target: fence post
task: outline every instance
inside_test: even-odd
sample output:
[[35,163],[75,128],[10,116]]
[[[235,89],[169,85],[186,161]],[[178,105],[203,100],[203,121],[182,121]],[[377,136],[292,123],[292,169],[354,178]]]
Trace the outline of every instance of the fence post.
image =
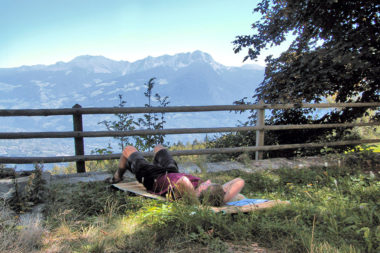
[[[258,109],[257,114],[257,119],[256,126],[260,127],[264,127],[265,125],[265,110],[264,108],[262,109]],[[264,146],[264,130],[257,130],[256,133],[256,146]],[[255,160],[259,160],[263,159],[263,151],[256,151],[255,154]],[[259,105],[263,105],[265,101],[261,100],[259,101]]]
[[[79,131],[83,132],[82,115],[83,114],[78,113],[74,113],[73,116],[73,127],[74,131]],[[84,146],[83,137],[76,137],[74,138],[75,146],[75,155],[84,155]],[[76,161],[77,174],[78,173],[82,173],[86,172],[85,167],[85,161]],[[78,104],[76,104],[72,107],[75,108],[80,108],[82,107]]]

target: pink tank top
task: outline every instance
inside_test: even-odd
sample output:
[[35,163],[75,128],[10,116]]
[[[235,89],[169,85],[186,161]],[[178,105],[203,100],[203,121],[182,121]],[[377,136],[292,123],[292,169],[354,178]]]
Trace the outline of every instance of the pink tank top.
[[182,173],[168,173],[158,177],[153,185],[153,191],[150,192],[157,195],[165,195],[169,190],[170,189],[174,189],[177,182],[181,177],[186,176],[190,181],[194,187],[194,189],[197,188],[199,183],[200,183],[201,179],[197,177],[190,174]]

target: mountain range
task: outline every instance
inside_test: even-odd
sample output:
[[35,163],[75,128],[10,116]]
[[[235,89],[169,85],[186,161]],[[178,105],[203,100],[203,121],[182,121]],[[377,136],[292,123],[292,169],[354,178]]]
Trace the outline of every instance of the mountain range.
[[[147,58],[133,62],[123,61],[116,61],[100,56],[79,56],[68,62],[58,62],[52,65],[45,65],[23,66],[15,68],[0,68],[0,109],[59,108],[69,108],[78,103],[83,107],[109,107],[118,106],[120,93],[127,102],[126,106],[144,106],[147,102],[144,96],[145,86],[149,79],[155,77],[154,93],[169,97],[169,106],[182,105],[211,105],[230,104],[239,99],[252,96],[255,90],[262,80],[264,75],[264,67],[256,65],[244,65],[240,67],[225,66],[215,61],[209,54],[199,51],[184,53]],[[57,140],[62,145],[54,145],[54,140],[0,140],[0,156],[64,155],[73,155],[72,140],[63,139]],[[0,132],[45,131],[72,131],[71,117],[65,116],[52,116],[50,117],[2,117],[0,127]],[[240,115],[227,112],[189,113],[167,114],[167,128],[182,127],[206,127],[236,125],[238,119],[242,119]],[[97,123],[105,119],[113,119],[113,115],[85,115],[84,120],[84,130],[105,130]],[[90,146],[86,148],[87,153],[94,147],[104,145],[104,140],[98,139],[84,142]],[[54,148],[43,148],[43,146],[54,146]],[[176,136],[173,140],[184,138]]]

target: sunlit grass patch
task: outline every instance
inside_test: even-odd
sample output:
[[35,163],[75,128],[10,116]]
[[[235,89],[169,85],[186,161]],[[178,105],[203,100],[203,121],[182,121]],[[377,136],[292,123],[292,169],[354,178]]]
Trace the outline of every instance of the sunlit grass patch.
[[49,231],[44,237],[42,245],[44,250],[55,252],[191,252],[227,252],[231,244],[240,244],[244,242],[248,245],[258,243],[263,246],[289,252],[377,252],[379,243],[379,204],[380,189],[379,174],[375,167],[368,166],[366,161],[373,158],[368,154],[356,154],[347,160],[348,164],[334,168],[321,168],[283,169],[250,173],[235,171],[198,174],[204,179],[210,179],[216,182],[223,183],[237,177],[244,178],[246,185],[242,193],[249,198],[259,198],[289,200],[291,204],[246,214],[227,215],[220,213],[214,213],[210,209],[189,204],[185,201],[168,202],[127,195],[123,192],[113,191],[104,182],[69,185],[57,185],[50,190],[46,213],[46,227]]
[[367,151],[376,153],[380,153],[380,144],[368,144],[364,145],[359,145],[355,147],[355,149],[345,152],[348,153],[355,152],[355,150],[362,151]]
[[371,150],[376,153],[380,153],[380,144],[375,144],[370,147],[368,148]]

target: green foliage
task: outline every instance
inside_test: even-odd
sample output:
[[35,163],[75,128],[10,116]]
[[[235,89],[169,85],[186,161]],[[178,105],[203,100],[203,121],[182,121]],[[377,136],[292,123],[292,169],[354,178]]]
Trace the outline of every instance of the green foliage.
[[114,174],[116,171],[118,167],[118,160],[114,160],[108,160],[90,161],[86,162],[86,172],[90,172],[103,171],[111,173],[109,174]]
[[[118,167],[118,160],[113,159],[115,160],[104,160],[90,161],[86,162],[86,172],[105,171],[109,172],[113,175]],[[105,148],[98,148],[90,152],[93,154],[103,155],[108,154],[112,154],[113,152],[112,148],[110,144]]]
[[[224,182],[236,177],[242,177],[246,183],[242,193],[249,198],[260,198],[290,200],[290,204],[247,214],[228,215],[214,213],[207,208],[189,204],[185,201],[165,202],[129,196],[122,192],[111,191],[105,183],[81,183],[73,185],[55,185],[51,188],[47,204],[47,226],[56,229],[57,237],[62,239],[62,234],[58,232],[63,225],[70,235],[67,240],[71,248],[66,251],[80,248],[85,250],[134,252],[171,251],[183,250],[191,252],[205,249],[209,252],[228,252],[228,241],[236,244],[258,242],[266,247],[278,249],[289,252],[378,252],[380,216],[378,195],[380,195],[379,169],[376,163],[366,161],[377,161],[373,154],[365,152],[351,152],[342,157],[344,164],[335,168],[323,168],[283,169],[250,173],[236,171],[202,174],[202,178],[209,178],[214,182]],[[73,242],[72,236],[83,232],[82,238]],[[88,236],[91,228],[98,232]],[[88,239],[93,237],[98,238],[92,241]]]
[[[109,172],[112,174],[115,172],[118,167],[118,160],[112,159],[114,160],[109,160],[87,161],[86,164],[86,172],[91,172],[104,171]],[[74,163],[68,163],[68,165],[54,165],[52,169],[49,172],[54,175],[65,174],[75,174],[77,173],[76,164]],[[101,150],[103,149],[97,149],[92,151],[92,154],[106,154]]]
[[[192,143],[188,142],[189,143],[184,144],[180,141],[171,145],[170,144],[169,150],[171,151],[184,150],[190,150],[203,149],[207,148],[207,142],[201,142],[195,139]],[[207,161],[207,156],[205,155],[191,155],[187,156],[180,156],[175,158],[175,160],[179,163],[181,163],[192,162],[196,164],[200,167],[202,167],[202,164]]]
[[248,36],[238,36],[234,42],[236,53],[248,47],[248,54],[245,58],[255,59],[264,47],[271,45],[278,45],[285,41],[288,34],[293,33],[294,37],[293,42],[285,53],[275,59],[269,57],[267,61],[268,65],[264,82],[259,89],[258,97],[274,101],[320,101],[327,95],[336,95],[335,102],[345,102],[352,99],[357,95],[357,101],[379,101],[378,95],[379,81],[377,73],[379,64],[379,27],[378,18],[379,6],[371,1],[281,1],[274,1],[264,0],[253,10],[263,16],[251,26],[255,34]]
[[345,246],[349,246],[359,251],[376,252],[378,229],[380,222],[380,216],[378,212],[379,201],[377,197],[380,192],[378,171],[370,174],[359,172],[357,168],[355,170],[346,168],[312,169],[307,168],[298,170],[292,169],[282,169],[274,171],[266,171],[249,174],[235,171],[230,174],[231,177],[239,176],[245,179],[246,185],[242,192],[247,196],[257,198],[285,199],[290,200],[291,205],[277,208],[258,213],[253,213],[249,222],[250,229],[249,234],[258,241],[272,247],[276,245],[280,248],[292,252],[305,252],[310,250],[311,234],[313,223],[313,217],[316,217],[315,223],[314,238],[316,245],[328,244],[333,249],[340,249],[351,253]]
[[[376,139],[380,138],[380,127],[378,126],[367,126],[365,127],[355,127],[351,130],[352,134],[364,139]],[[376,111],[374,110],[368,110],[364,116],[355,120],[355,123],[366,123],[371,122],[371,119],[375,117]]]
[[13,192],[11,197],[7,202],[7,203],[11,208],[13,210],[17,212],[18,212],[22,211],[26,209],[23,196],[22,195],[16,176],[15,172],[14,171],[13,180],[13,184],[14,192]]
[[[253,35],[238,36],[234,42],[236,54],[244,48],[248,48],[248,54],[245,59],[256,59],[262,50],[268,46],[279,45],[288,38],[294,38],[288,49],[277,58],[271,56],[266,59],[267,66],[265,72],[265,78],[257,90],[255,96],[256,102],[262,100],[267,103],[318,103],[323,101],[328,97],[335,102],[369,102],[380,101],[379,94],[379,80],[378,70],[380,66],[379,17],[380,6],[372,1],[278,1],[262,0],[253,11],[262,15],[261,19],[252,24]],[[268,125],[293,124],[316,123],[314,124],[351,122],[363,116],[368,108],[349,108],[329,110],[314,119],[313,109],[296,108],[291,110],[274,110],[271,118],[266,121]],[[272,145],[278,141],[282,144],[300,143],[337,140],[350,134],[341,128],[336,130],[324,129],[310,130],[278,131],[271,133]],[[252,115],[246,124],[254,124],[256,115]],[[251,103],[243,99],[235,103]],[[295,155],[293,151],[286,156]],[[287,36],[293,33],[293,37]]]
[[43,165],[37,164],[35,164],[35,169],[31,175],[30,175],[26,186],[25,189],[26,194],[26,198],[28,201],[33,203],[33,205],[36,204],[44,202],[45,192],[45,188],[46,182],[43,178]]
[[345,163],[346,165],[347,163],[348,168],[352,169],[371,170],[371,169],[378,170],[380,169],[379,164],[378,158],[378,154],[373,151],[372,149],[372,145],[360,145],[356,150],[352,152],[348,152],[348,153],[344,155]]
[[[219,136],[215,136],[209,140],[206,144],[208,148],[215,148],[236,147],[251,146],[255,146],[256,132],[252,131],[242,132],[230,133]],[[237,159],[242,153],[233,153],[231,154],[220,154],[210,155],[209,158],[210,161],[217,161],[231,159]],[[248,155],[253,159],[255,155],[254,152]]]
[[71,220],[82,219],[86,217],[101,215],[105,215],[111,217],[116,214],[122,214],[135,211],[142,207],[145,202],[150,202],[140,198],[131,198],[123,192],[110,190],[109,185],[103,182],[91,182],[89,183],[80,183],[74,184],[69,187],[70,191],[67,191],[68,188],[66,184],[56,184],[51,187],[47,199],[48,204],[45,210],[46,215],[51,219],[49,222],[56,225],[63,219],[62,214],[65,213],[65,221]]
[[[120,131],[124,132],[138,129],[157,130],[163,129],[166,122],[164,112],[159,113],[153,112],[143,114],[143,116],[136,119],[131,115],[126,113],[119,113],[115,114],[117,119],[112,121],[110,120],[105,120],[98,123],[105,126],[108,131]],[[165,135],[163,134],[154,134],[156,135],[128,136],[121,136],[113,137],[119,140],[119,145],[121,149],[128,145],[133,145],[141,151],[150,150],[157,144],[163,144]],[[151,103],[155,100],[159,107],[165,107],[170,103],[168,96],[163,97],[157,93],[154,94],[153,90],[155,84],[154,82],[156,78],[151,78],[146,84],[145,82],[146,90],[143,95],[147,98],[147,102],[144,106],[148,108],[153,107]],[[100,153],[112,153],[112,149],[109,145],[106,149],[98,149],[93,152]],[[123,100],[123,96],[119,94],[119,108],[125,107],[127,102]]]
[[[144,224],[156,235],[155,244],[172,239],[174,235],[185,237],[194,242],[207,245],[216,240],[222,242],[228,240],[250,240],[257,241],[269,247],[276,247],[292,252],[307,252],[312,246],[312,230],[315,222],[313,247],[317,248],[327,244],[330,249],[344,250],[348,248],[372,252],[376,251],[376,236],[380,218],[378,214],[376,196],[380,193],[378,180],[359,173],[351,174],[342,169],[333,168],[328,170],[312,169],[294,170],[286,169],[270,172],[262,172],[250,174],[240,173],[239,175],[246,180],[246,187],[243,194],[256,197],[289,199],[292,205],[278,207],[265,211],[251,213],[247,215],[228,216],[211,213],[204,209],[193,208],[176,203],[148,208],[143,211]],[[232,177],[236,177],[239,172],[233,172]]]
[[[166,123],[164,115],[166,113],[162,112],[163,113],[148,113],[144,114],[142,118],[138,118],[138,119],[135,123],[137,127],[146,129],[151,130],[158,130],[163,129],[165,123]],[[161,134],[154,135],[137,136],[135,145],[140,151],[147,150],[151,150],[156,144],[160,144],[164,143],[164,139],[165,135]],[[148,83],[145,84],[146,88],[144,95],[147,99],[148,103],[144,106],[151,109],[152,105],[154,82],[155,78],[151,78]],[[162,98],[157,92],[154,96],[154,99],[158,102],[160,107],[165,107],[169,104],[168,95]]]
[[[109,131],[126,131],[135,130],[135,128],[132,115],[125,113],[118,113],[114,115],[117,117],[117,120],[112,121],[110,120],[105,120],[98,123],[104,125],[107,129]],[[119,145],[123,150],[126,145],[131,145],[132,143],[129,136],[117,136],[113,138],[120,140],[119,141]],[[123,108],[127,102],[123,100],[123,96],[119,93],[119,103],[118,107]],[[108,151],[110,150],[109,148]]]
[[[63,165],[62,166],[56,165],[55,164],[50,172],[50,173],[54,175],[57,174],[72,174],[77,173],[76,166],[76,164],[74,163],[69,163],[67,166]],[[87,168],[86,169],[87,171]]]
[[43,166],[35,163],[35,169],[29,177],[25,187],[22,189],[17,180],[16,175],[14,175],[14,191],[8,203],[13,210],[17,212],[23,212],[28,211],[36,204],[44,202],[45,194],[45,185],[46,183],[42,176]]

